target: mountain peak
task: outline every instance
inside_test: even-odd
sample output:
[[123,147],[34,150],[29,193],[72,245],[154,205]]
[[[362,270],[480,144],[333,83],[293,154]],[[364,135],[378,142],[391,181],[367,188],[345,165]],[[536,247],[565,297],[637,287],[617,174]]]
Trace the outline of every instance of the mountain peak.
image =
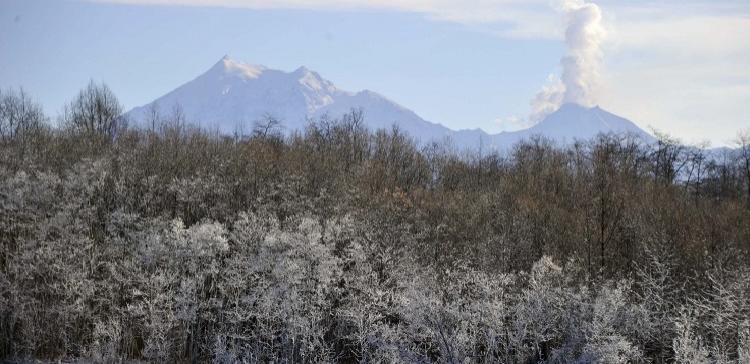
[[575,139],[589,139],[601,133],[605,134],[611,133],[637,135],[647,142],[653,138],[631,121],[613,114],[597,106],[588,107],[575,103],[565,103],[554,112],[547,116],[539,123],[527,130],[534,134],[553,136],[557,139],[571,141]]
[[338,89],[330,82],[321,77],[318,73],[309,69],[304,66],[301,66],[296,70],[291,73],[297,80],[300,84],[315,92],[334,92]]
[[305,65],[298,67],[293,73],[302,75],[307,74],[311,72],[311,70],[304,66]]
[[211,71],[225,76],[228,75],[232,75],[247,79],[254,79],[259,77],[266,69],[266,67],[259,65],[253,65],[234,60],[229,55],[225,55],[212,67]]
[[572,103],[568,102],[570,103],[565,103],[560,106],[556,112],[578,112],[596,110],[600,108],[598,106],[590,107],[589,107],[576,103]]

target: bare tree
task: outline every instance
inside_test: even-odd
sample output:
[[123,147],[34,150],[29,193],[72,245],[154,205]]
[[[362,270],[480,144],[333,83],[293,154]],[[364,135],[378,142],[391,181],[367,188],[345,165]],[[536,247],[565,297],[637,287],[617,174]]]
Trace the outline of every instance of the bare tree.
[[33,136],[44,125],[46,118],[40,105],[32,101],[30,97],[22,89],[18,89],[18,91],[10,90],[4,92],[0,91],[0,146],[5,145],[11,146],[11,150],[4,154],[19,163],[23,161],[25,157]]
[[63,119],[64,123],[74,131],[90,136],[98,136],[110,139],[114,138],[120,128],[124,126],[124,120],[122,116],[122,107],[115,95],[106,84],[97,84],[92,80],[84,89],[79,92],[78,96],[65,107]]
[[30,131],[37,129],[44,123],[45,117],[41,106],[33,102],[23,89],[19,89],[18,91],[10,90],[4,92],[0,91],[0,137],[4,143],[13,139],[24,139]]
[[255,121],[253,128],[253,136],[262,138],[273,137],[280,137],[282,128],[283,128],[281,120],[271,114],[266,114],[259,120]]
[[735,142],[738,147],[738,153],[739,162],[743,171],[745,178],[746,187],[747,191],[747,204],[750,209],[750,129],[746,129],[746,130],[739,132]]
[[685,166],[687,167],[685,184],[686,188],[690,188],[692,183],[695,196],[698,197],[701,193],[702,184],[705,177],[707,166],[707,157],[705,152],[709,145],[709,141],[704,141],[687,149],[687,158],[688,164]]
[[657,142],[652,153],[652,157],[654,166],[654,175],[655,181],[660,182],[665,185],[669,185],[674,182],[687,162],[685,154],[685,147],[680,140],[672,137],[667,134],[654,129],[653,131],[657,139]]
[[162,123],[162,117],[159,108],[158,104],[154,102],[149,107],[146,112],[146,126],[150,127],[151,132],[156,132],[156,127]]

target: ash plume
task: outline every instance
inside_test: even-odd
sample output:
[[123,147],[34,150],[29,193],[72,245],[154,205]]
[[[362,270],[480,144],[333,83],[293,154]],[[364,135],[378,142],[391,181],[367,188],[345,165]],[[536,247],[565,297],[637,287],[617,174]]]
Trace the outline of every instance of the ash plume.
[[562,73],[561,78],[551,77],[548,83],[535,97],[531,102],[532,108],[529,118],[535,123],[548,114],[554,111],[563,103],[575,103],[585,106],[593,106],[596,101],[596,96],[599,85],[600,71],[602,59],[601,44],[605,37],[606,33],[602,24],[602,13],[598,5],[582,0],[563,0],[560,4],[560,9],[564,12],[566,19],[565,41],[567,48],[565,56],[561,59]]

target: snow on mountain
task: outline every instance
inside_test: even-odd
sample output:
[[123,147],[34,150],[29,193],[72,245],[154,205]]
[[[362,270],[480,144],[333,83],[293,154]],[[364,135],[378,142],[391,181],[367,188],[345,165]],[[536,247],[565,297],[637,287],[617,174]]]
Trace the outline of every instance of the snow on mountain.
[[653,142],[654,138],[631,121],[606,111],[597,106],[589,108],[576,104],[568,103],[562,105],[558,110],[550,114],[537,124],[527,129],[493,135],[492,140],[495,145],[502,146],[512,145],[523,139],[527,139],[535,135],[545,136],[560,144],[571,143],[577,140],[585,140],[590,139],[600,134],[612,133],[617,134],[625,134],[641,138],[645,142]]
[[335,118],[355,108],[361,108],[364,112],[366,126],[372,129],[389,128],[394,124],[421,142],[451,140],[457,148],[477,148],[480,144],[487,149],[506,149],[521,140],[536,135],[541,135],[561,143],[571,142],[577,139],[588,139],[600,133],[627,133],[641,136],[646,141],[652,141],[652,137],[630,121],[610,113],[598,107],[588,108],[574,104],[567,104],[548,116],[540,123],[528,129],[491,135],[479,129],[454,131],[438,123],[426,121],[412,111],[374,92],[366,90],[355,93],[341,90],[315,72],[302,66],[291,73],[270,69],[263,66],[242,63],[225,56],[205,73],[149,104],[132,109],[127,115],[134,125],[144,125],[152,106],[162,113],[168,113],[176,105],[180,106],[187,120],[209,130],[217,130],[222,133],[248,132],[254,122],[269,114],[281,120],[287,131],[304,128],[310,118],[315,118],[325,115]]
[[427,122],[409,110],[372,91],[353,93],[337,89],[332,83],[315,72],[303,67],[289,73],[264,67],[237,62],[225,56],[205,73],[151,103],[131,110],[127,115],[135,125],[142,125],[153,104],[162,113],[169,113],[175,104],[180,106],[188,121],[210,130],[217,130],[223,133],[232,133],[236,131],[248,131],[252,124],[267,115],[271,115],[283,121],[286,130],[303,129],[310,117],[315,118],[326,114],[331,117],[337,117],[355,108],[362,108],[369,127],[373,129],[390,127],[394,123],[410,134],[433,139],[450,135],[453,131],[438,124]]
[[263,66],[249,65],[235,61],[225,56],[205,73],[149,104],[134,109],[127,114],[137,124],[145,118],[153,103],[163,113],[167,113],[176,105],[180,106],[188,121],[212,130],[216,129],[224,133],[231,133],[248,127],[265,115],[270,114],[284,121],[287,128],[303,127],[307,116],[332,103],[335,99],[349,94],[338,90],[329,82],[321,78],[317,74],[302,67],[290,73],[269,69]]

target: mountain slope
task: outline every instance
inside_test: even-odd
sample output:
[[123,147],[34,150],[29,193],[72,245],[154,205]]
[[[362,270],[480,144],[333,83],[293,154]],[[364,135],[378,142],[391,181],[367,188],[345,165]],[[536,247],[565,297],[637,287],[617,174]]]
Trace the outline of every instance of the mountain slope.
[[151,105],[155,104],[161,112],[168,111],[177,104],[181,107],[188,121],[209,129],[217,129],[221,132],[230,133],[243,126],[270,114],[283,120],[288,127],[295,128],[304,125],[305,117],[320,108],[333,102],[333,98],[346,94],[304,67],[289,73],[237,62],[225,56],[205,73],[149,104],[133,109],[127,115],[136,122],[143,120]]
[[337,89],[333,84],[303,66],[290,73],[237,62],[225,56],[205,73],[151,103],[131,110],[127,115],[135,125],[142,125],[152,105],[162,112],[168,112],[176,105],[180,106],[188,121],[210,130],[217,130],[223,133],[231,133],[237,131],[248,131],[254,121],[261,120],[266,114],[281,119],[285,128],[291,130],[304,128],[309,118],[327,114],[334,118],[355,108],[363,108],[368,127],[375,129],[395,124],[412,135],[428,139],[442,138],[451,134],[451,130],[441,125],[425,121],[413,112],[372,91],[353,93]]
[[281,120],[286,131],[303,129],[310,118],[316,118],[325,115],[335,118],[355,108],[361,108],[364,112],[366,126],[372,129],[389,128],[394,124],[420,142],[451,140],[457,148],[476,148],[481,144],[483,148],[504,150],[523,139],[536,135],[541,135],[560,143],[572,142],[576,139],[588,139],[600,133],[631,133],[650,141],[654,139],[630,121],[605,111],[598,107],[588,108],[573,104],[567,104],[548,116],[540,123],[528,129],[491,135],[479,129],[454,131],[442,125],[424,120],[414,112],[374,92],[367,90],[355,93],[341,90],[315,72],[302,66],[291,73],[238,62],[225,56],[205,73],[149,104],[132,109],[126,114],[134,125],[144,125],[152,107],[166,114],[176,105],[180,106],[188,122],[196,124],[204,128],[229,134],[234,132],[247,133],[254,122],[269,114]]
[[654,138],[631,121],[608,112],[597,106],[589,108],[576,104],[563,104],[557,111],[547,116],[539,123],[527,129],[506,133],[495,134],[491,137],[493,144],[500,146],[510,146],[521,140],[537,135],[544,136],[560,144],[570,143],[576,140],[586,140],[601,134],[613,133],[618,134],[626,134],[638,137],[647,142],[653,142]]

